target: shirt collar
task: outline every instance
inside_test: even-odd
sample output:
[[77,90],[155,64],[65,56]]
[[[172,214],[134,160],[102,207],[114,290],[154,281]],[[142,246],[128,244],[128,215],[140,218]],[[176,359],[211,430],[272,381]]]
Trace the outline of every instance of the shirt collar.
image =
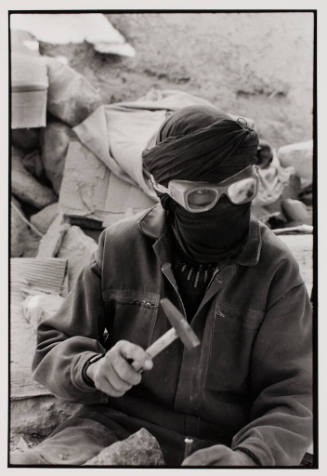
[[[259,222],[252,218],[250,221],[248,237],[242,250],[239,254],[233,261],[242,266],[253,266],[257,264],[259,260],[262,244],[261,230]],[[139,227],[142,233],[156,240],[163,235],[165,227],[165,212],[160,203],[146,212],[138,221]]]

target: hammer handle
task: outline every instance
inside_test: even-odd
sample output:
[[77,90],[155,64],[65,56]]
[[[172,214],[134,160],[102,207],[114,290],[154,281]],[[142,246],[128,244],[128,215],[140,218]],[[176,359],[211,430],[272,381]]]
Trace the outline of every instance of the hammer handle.
[[[178,336],[174,327],[172,327],[147,348],[146,351],[152,358],[154,357],[174,341]],[[136,371],[140,371],[139,370],[133,361],[132,365]]]
[[146,351],[152,358],[154,357],[174,341],[178,336],[174,327],[172,327],[165,333],[147,348]]

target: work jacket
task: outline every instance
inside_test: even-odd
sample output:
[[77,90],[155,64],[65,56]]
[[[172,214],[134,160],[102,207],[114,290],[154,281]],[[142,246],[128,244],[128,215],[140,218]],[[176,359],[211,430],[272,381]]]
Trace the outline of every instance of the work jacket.
[[38,331],[38,342],[33,364],[35,379],[47,386],[55,395],[69,400],[88,403],[101,402],[145,422],[150,422],[187,435],[225,444],[255,456],[256,461],[265,466],[298,465],[311,441],[312,429],[311,402],[311,308],[304,282],[300,276],[298,265],[285,245],[265,226],[257,221],[251,221],[247,240],[239,256],[216,271],[190,324],[201,341],[201,345],[188,351],[178,339],[155,357],[153,369],[143,374],[141,383],[119,398],[110,398],[88,385],[82,375],[84,364],[95,354],[104,352],[122,338],[146,348],[171,327],[160,305],[160,298],[167,297],[185,314],[183,303],[173,274],[170,259],[171,251],[164,211],[159,205],[136,217],[128,218],[109,227],[100,235],[98,251],[90,264],[81,274],[74,289],[68,296],[58,314],[40,324]]

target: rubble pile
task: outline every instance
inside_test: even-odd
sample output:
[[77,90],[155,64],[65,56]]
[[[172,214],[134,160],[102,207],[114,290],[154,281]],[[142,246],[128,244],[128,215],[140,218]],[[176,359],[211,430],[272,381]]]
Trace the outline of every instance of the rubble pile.
[[[89,81],[60,58],[45,57],[39,54],[37,38],[27,32],[12,29],[11,193],[10,227],[11,279],[11,430],[14,441],[18,435],[37,435],[44,437],[79,406],[60,401],[32,379],[30,369],[36,336],[36,325],[46,317],[58,311],[64,297],[72,288],[81,270],[90,260],[97,247],[97,238],[103,228],[127,216],[134,214],[155,204],[157,198],[143,176],[141,152],[150,141],[169,111],[194,103],[207,104],[205,100],[177,91],[150,91],[146,96],[130,102],[106,105],[102,103],[100,94]],[[262,192],[256,205],[257,216],[270,225],[269,219],[274,216],[280,226],[311,224],[310,207],[312,203],[312,142],[282,146],[275,154],[273,162],[259,170]],[[304,272],[310,289],[312,237],[308,234],[297,248],[298,254],[305,249]],[[100,456],[109,465],[125,459],[126,447],[118,446]],[[155,444],[151,448],[154,465],[163,463]],[[296,192],[287,194],[291,176],[299,181]],[[141,454],[136,452],[130,464],[139,464]],[[141,433],[141,442],[149,436]],[[299,243],[295,235],[292,244]],[[24,76],[26,69],[31,73]]]

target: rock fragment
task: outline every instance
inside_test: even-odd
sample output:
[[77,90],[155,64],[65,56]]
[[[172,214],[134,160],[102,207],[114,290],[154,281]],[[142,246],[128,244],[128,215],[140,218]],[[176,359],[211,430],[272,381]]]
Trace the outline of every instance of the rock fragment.
[[277,154],[280,162],[283,167],[293,166],[295,170],[297,175],[301,178],[301,183],[303,187],[304,187],[312,183],[313,165],[313,141],[309,139],[309,141],[291,144],[284,146],[279,148]]
[[31,151],[39,147],[39,142],[40,128],[23,128],[19,129],[11,129],[11,136],[13,145],[25,151]]
[[42,180],[43,176],[43,172],[44,170],[40,154],[38,150],[36,149],[25,154],[22,158],[22,162],[26,170],[32,175],[36,178]]
[[70,140],[75,136],[70,127],[63,123],[58,121],[53,121],[48,124],[46,128],[42,130],[40,137],[41,147],[41,157],[46,176],[50,181],[56,193],[59,195],[60,188],[62,180],[65,163],[65,158]]
[[84,465],[115,466],[161,466],[165,464],[162,452],[158,442],[152,434],[144,428],[141,429],[124,440],[118,441],[109,446],[103,450],[96,456],[87,461]]
[[10,221],[11,225],[10,231],[11,233],[10,248],[10,253],[11,257],[20,257],[24,255],[25,250],[27,242],[32,239],[31,233],[27,223],[23,220],[24,215],[20,205],[18,201],[12,196],[11,203]]
[[38,182],[25,168],[22,161],[22,153],[17,149],[13,147],[11,155],[11,179],[12,193],[22,201],[31,205],[38,209],[40,209],[56,201],[56,197],[54,193],[50,188],[46,187]]
[[59,212],[58,203],[56,202],[47,206],[35,214],[31,215],[30,221],[41,233],[45,234],[51,224],[55,219]]
[[81,122],[93,112],[101,103],[101,98],[99,94],[84,76],[75,71],[68,66],[53,58],[46,58],[48,68],[49,82],[47,109],[52,115],[71,126],[75,126]]
[[71,290],[79,275],[83,268],[90,263],[92,255],[93,255],[97,248],[97,244],[95,240],[87,235],[77,226],[71,226],[65,233],[61,246],[58,253],[58,258],[66,258],[68,261],[68,288]]

